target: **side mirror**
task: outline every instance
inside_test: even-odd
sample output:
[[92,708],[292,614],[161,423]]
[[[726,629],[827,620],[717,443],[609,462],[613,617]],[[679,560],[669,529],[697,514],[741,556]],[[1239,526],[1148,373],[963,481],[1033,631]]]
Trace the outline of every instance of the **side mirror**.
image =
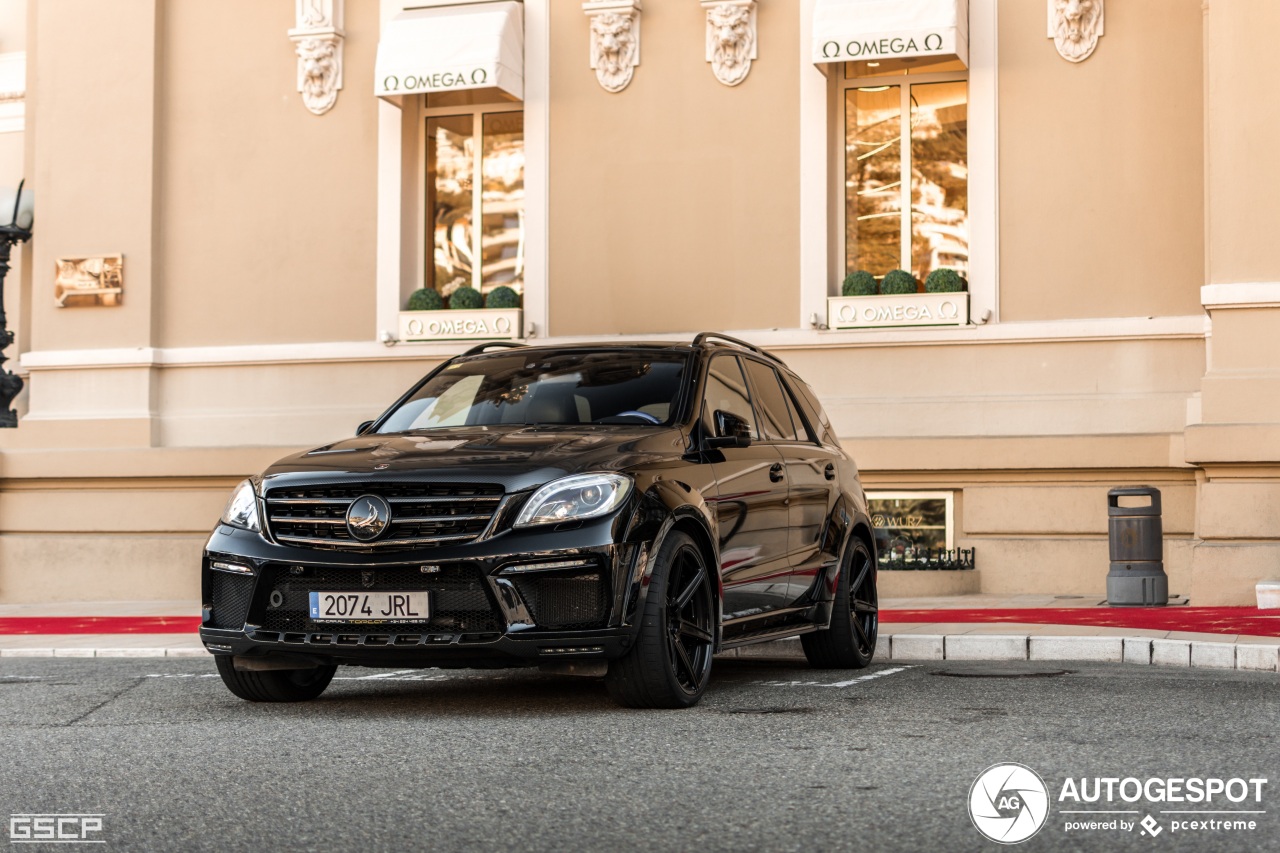
[[712,448],[733,447],[744,448],[750,446],[752,440],[750,423],[739,415],[717,409],[714,413],[715,435],[707,440],[707,446]]
[[372,427],[375,422],[374,420],[369,420],[361,423],[357,428],[355,435],[360,436],[367,432]]

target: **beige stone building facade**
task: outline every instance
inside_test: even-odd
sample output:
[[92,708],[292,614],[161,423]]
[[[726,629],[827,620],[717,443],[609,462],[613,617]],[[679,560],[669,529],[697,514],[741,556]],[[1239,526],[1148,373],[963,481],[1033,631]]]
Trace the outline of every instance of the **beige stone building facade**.
[[[1203,605],[1252,603],[1257,580],[1280,577],[1280,257],[1272,233],[1280,220],[1280,102],[1264,63],[1280,11],[1272,0],[650,0],[439,2],[400,0],[3,0],[0,24],[0,183],[24,178],[36,197],[34,230],[5,283],[13,368],[25,381],[17,429],[0,431],[0,601],[197,598],[199,550],[232,486],[287,451],[349,435],[435,364],[487,335],[558,341],[624,336],[683,340],[699,330],[721,330],[770,348],[814,384],[871,491],[899,501],[923,494],[946,499],[945,547],[974,550],[976,571],[894,573],[885,591],[1104,592],[1107,489],[1142,482],[1162,489],[1169,589]],[[406,312],[411,295],[425,287],[455,303],[467,287],[516,290],[519,310]],[[967,292],[925,292],[929,272],[946,268],[964,275]],[[843,282],[866,271],[880,295],[843,298]],[[922,283],[893,291],[899,267]]]

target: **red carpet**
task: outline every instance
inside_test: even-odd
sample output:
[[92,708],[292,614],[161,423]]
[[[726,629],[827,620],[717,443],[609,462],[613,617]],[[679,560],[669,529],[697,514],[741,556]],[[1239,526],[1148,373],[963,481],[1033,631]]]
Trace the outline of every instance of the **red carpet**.
[[[1164,608],[1073,608],[881,610],[881,621],[887,623],[1013,623],[1073,625],[1280,637],[1280,610],[1260,611],[1252,607],[1225,607],[1203,608],[1179,606]],[[199,617],[181,616],[156,617],[0,617],[0,634],[179,634],[196,632],[200,623]]]
[[56,635],[79,634],[169,634],[196,633],[202,620],[197,616],[161,616],[157,617],[12,617],[0,618],[0,635],[11,634],[40,634]]
[[881,621],[885,623],[1021,623],[1089,626],[1280,637],[1280,610],[1261,611],[1253,607],[1199,607],[1176,606],[1149,608],[1072,608],[887,610],[881,610]]

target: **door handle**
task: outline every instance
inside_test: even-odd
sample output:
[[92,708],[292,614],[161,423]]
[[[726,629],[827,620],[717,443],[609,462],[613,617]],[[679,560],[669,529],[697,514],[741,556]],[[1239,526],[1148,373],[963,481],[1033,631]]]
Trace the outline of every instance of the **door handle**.
[[824,473],[824,478],[830,481],[835,479],[835,467],[833,463],[829,463],[825,466]]
[[784,479],[784,470],[781,463],[774,463],[769,470],[769,474],[771,482],[779,482]]

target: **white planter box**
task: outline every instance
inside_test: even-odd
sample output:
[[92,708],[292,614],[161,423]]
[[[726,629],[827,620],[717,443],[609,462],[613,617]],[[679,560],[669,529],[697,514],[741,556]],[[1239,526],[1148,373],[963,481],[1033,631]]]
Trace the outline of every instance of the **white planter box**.
[[479,309],[473,310],[443,309],[432,311],[403,311],[399,313],[399,340],[404,341],[499,340],[515,339],[522,336],[522,309]]
[[904,326],[948,326],[967,325],[969,321],[968,292],[842,297],[828,298],[828,327],[834,329],[870,328]]

